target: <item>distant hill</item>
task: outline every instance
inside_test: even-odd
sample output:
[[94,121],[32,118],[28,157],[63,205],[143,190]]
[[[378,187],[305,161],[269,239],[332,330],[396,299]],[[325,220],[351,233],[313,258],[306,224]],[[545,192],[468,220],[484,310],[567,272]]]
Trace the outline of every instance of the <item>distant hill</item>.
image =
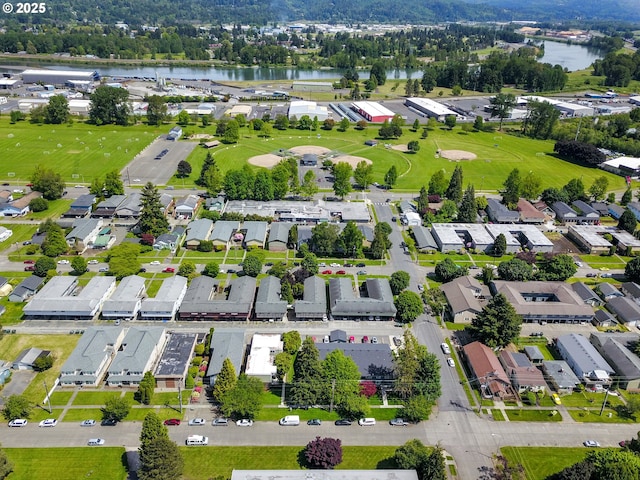
[[[217,23],[271,24],[275,22],[310,21],[363,24],[370,22],[414,24],[465,20],[480,21],[499,20],[567,20],[576,18],[605,20],[609,19],[631,21],[640,20],[640,0],[539,0],[528,2],[521,0],[290,0],[138,0],[105,0],[98,2],[88,2],[84,0],[58,0],[47,5],[52,19],[63,22],[73,19],[79,22],[113,23],[123,21],[132,25],[183,22],[204,24]],[[41,21],[45,19],[33,16],[32,21]]]

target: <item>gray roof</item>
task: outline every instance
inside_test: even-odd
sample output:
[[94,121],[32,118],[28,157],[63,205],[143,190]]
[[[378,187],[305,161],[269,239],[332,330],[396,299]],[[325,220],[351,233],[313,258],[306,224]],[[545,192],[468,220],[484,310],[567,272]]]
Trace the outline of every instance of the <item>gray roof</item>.
[[97,327],[91,326],[86,329],[72,353],[67,359],[60,370],[61,376],[66,382],[86,380],[87,375],[94,381],[97,380],[96,376],[101,374],[101,369],[111,356],[118,349],[123,331],[123,327]]
[[125,380],[136,380],[138,376],[141,378],[151,355],[162,342],[165,331],[165,327],[152,327],[146,326],[142,328],[134,327],[129,328],[121,344],[121,346],[108,369],[109,376],[107,380],[111,382]]
[[46,351],[35,347],[24,349],[13,362],[14,365],[19,364],[27,365],[32,366],[36,359],[42,356],[48,356],[50,353],[50,351]]
[[305,279],[304,284],[303,299],[295,301],[294,306],[295,312],[297,317],[321,317],[327,313],[326,285],[325,280],[317,276],[312,276]]
[[608,309],[618,316],[619,322],[624,323],[636,322],[640,321],[640,306],[635,303],[634,301],[627,297],[614,297],[609,299],[606,305]]
[[607,297],[614,296],[622,297],[623,295],[616,287],[611,284],[607,283],[602,283],[597,286],[597,287],[603,297]]
[[210,240],[215,241],[228,242],[233,234],[234,232],[238,230],[240,225],[238,221],[226,221],[218,220],[215,224],[212,232],[210,236]]
[[351,279],[342,277],[343,278],[331,278],[329,282],[329,295],[332,315],[337,316],[352,316],[367,317],[384,316],[386,317],[395,315],[397,310],[393,302],[393,295],[387,279],[379,278],[367,279],[366,282],[368,297],[356,297],[353,290]]
[[639,299],[640,297],[640,285],[639,285],[634,282],[626,282],[621,285],[621,290],[631,297],[635,299]]
[[181,211],[184,210],[189,210],[193,211],[198,205],[199,197],[195,195],[189,194],[183,197],[182,197],[176,201],[176,209]]
[[141,306],[141,311],[143,315],[153,317],[156,313],[165,316],[172,316],[180,305],[185,293],[187,284],[187,278],[176,275],[164,279],[162,284],[155,297],[144,299]]
[[440,289],[444,294],[453,315],[467,311],[477,313],[481,312],[486,302],[485,298],[489,296],[488,288],[480,284],[477,279],[471,276],[463,276],[440,286]]
[[110,209],[114,210],[126,200],[127,196],[125,195],[114,195],[105,199],[97,205],[96,209],[102,209],[100,208]]
[[524,349],[525,353],[529,359],[533,361],[538,360],[544,360],[544,356],[538,346],[532,345],[530,346],[525,346]]
[[74,223],[74,227],[72,231],[65,237],[67,241],[75,239],[79,239],[84,240],[102,223],[101,219],[88,218],[86,219],[77,219]]
[[179,239],[180,235],[176,233],[166,233],[158,236],[155,240],[154,245],[167,244],[176,244]]
[[599,349],[598,349],[605,359],[614,367],[616,374],[620,377],[622,382],[626,383],[631,380],[635,380],[640,379],[640,358],[614,337],[605,338]]
[[585,202],[581,200],[577,200],[572,203],[572,205],[580,211],[583,216],[600,216],[598,212],[591,206]]
[[402,200],[399,205],[399,208],[402,213],[413,212],[417,212],[416,208],[414,204],[407,200]]
[[262,279],[259,286],[255,304],[255,312],[256,318],[282,318],[286,314],[287,308],[287,301],[281,299],[281,288],[280,279],[272,275]]
[[22,299],[26,298],[26,297],[35,293],[42,283],[44,283],[45,279],[36,275],[32,275],[27,277],[20,282],[9,296],[11,301],[11,297]]
[[243,363],[245,347],[244,336],[244,330],[226,329],[220,329],[215,331],[211,339],[211,351],[209,363],[206,375],[208,377],[214,377],[218,375],[221,370],[224,360],[228,357],[234,366],[237,375],[240,371]]
[[600,304],[602,301],[598,296],[589,286],[582,282],[576,282],[572,284],[573,290],[578,294],[583,301],[588,302],[596,302]]
[[611,374],[615,373],[613,369],[606,361],[589,341],[582,335],[572,333],[570,334],[562,335],[557,338],[556,342],[558,346],[562,346],[574,363],[583,372],[588,373],[598,370],[602,370]]
[[[136,275],[134,275],[123,278],[110,298],[104,302],[102,314],[104,316],[124,314],[121,316],[135,316],[139,309],[141,300],[145,290],[145,279]],[[124,315],[125,312],[129,315]]]
[[251,310],[255,294],[256,284],[257,283],[255,278],[248,276],[239,277],[232,280],[229,287],[229,292],[227,298],[215,298],[213,295],[213,289],[217,285],[217,281],[209,277],[201,276],[193,279],[188,289],[181,306],[181,314],[187,315],[191,312],[207,313],[230,314],[236,313],[247,315]]
[[388,379],[393,377],[394,365],[392,353],[389,344],[353,343],[347,343],[336,342],[332,343],[316,343],[322,361],[329,353],[335,350],[341,350],[345,356],[350,357],[357,365],[362,378]]
[[581,383],[578,378],[571,369],[566,361],[562,360],[557,360],[549,361],[545,360],[543,363],[543,368],[545,372],[560,389],[572,389]]
[[437,249],[438,245],[428,228],[421,226],[413,226],[412,230],[415,240],[417,249],[427,249],[425,248]]
[[510,210],[504,205],[497,200],[490,198],[486,200],[488,205],[487,208],[488,214],[491,219],[498,222],[517,222],[520,220],[520,216],[519,212]]
[[132,216],[139,216],[141,209],[141,194],[137,192],[129,195],[127,197],[115,210],[115,215],[123,217]]
[[357,225],[358,230],[362,233],[364,239],[369,242],[372,242],[374,238],[374,229],[368,225]]
[[98,314],[104,302],[115,286],[115,277],[98,276],[93,278],[77,293],[77,278],[62,276],[55,276],[49,282],[24,308],[25,315],[41,317],[75,317],[88,318]]
[[567,204],[565,202],[557,201],[552,204],[551,207],[556,214],[561,217],[569,216],[576,217],[578,216],[576,212]]
[[268,239],[268,243],[275,242],[277,241],[286,244],[288,239],[289,232],[293,224],[286,222],[271,222],[270,229]]
[[160,358],[154,374],[156,378],[161,376],[168,377],[183,376],[190,363],[191,357],[197,338],[197,334],[193,333],[174,333],[170,335],[164,350]]
[[74,200],[70,206],[70,208],[91,208],[94,203],[96,199],[96,195],[90,194],[83,194]]
[[244,238],[244,242],[247,243],[252,241],[255,242],[259,242],[260,244],[264,244],[266,238],[268,223],[264,221],[245,221],[242,226],[242,230],[246,230]]
[[200,241],[205,240],[209,240],[210,238],[213,222],[211,219],[202,218],[191,222],[188,224],[186,237],[185,241],[188,242],[192,240],[196,240]]
[[594,316],[597,323],[600,324],[607,322],[613,324],[617,323],[616,319],[615,318],[611,313],[606,310],[601,309],[597,309],[595,312]]

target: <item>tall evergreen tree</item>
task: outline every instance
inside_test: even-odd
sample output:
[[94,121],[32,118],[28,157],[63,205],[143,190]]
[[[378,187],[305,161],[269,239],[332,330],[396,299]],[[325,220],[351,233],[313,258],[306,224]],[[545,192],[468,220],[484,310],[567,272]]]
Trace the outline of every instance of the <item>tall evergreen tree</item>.
[[145,449],[140,452],[140,467],[137,473],[139,480],[180,480],[184,469],[184,461],[175,442],[166,437],[158,437],[148,443]]
[[396,183],[398,178],[398,174],[397,169],[395,165],[392,165],[385,175],[384,180],[385,184],[388,188],[392,188],[395,184]]
[[167,427],[162,422],[159,416],[154,412],[149,412],[145,417],[141,428],[140,439],[140,451],[144,450],[149,444],[149,443],[157,438],[163,437],[168,438],[168,434]]
[[234,366],[229,358],[225,358],[219,374],[217,375],[212,392],[213,400],[220,403],[225,393],[233,389],[237,382],[237,375]]
[[169,223],[163,212],[162,204],[160,202],[160,196],[156,188],[152,183],[148,182],[143,189],[141,193],[141,211],[139,223],[140,232],[150,234],[156,237],[169,231]]
[[424,215],[426,211],[427,211],[429,207],[428,194],[427,189],[423,185],[420,190],[419,195],[417,201],[417,206],[418,212],[422,215]]
[[483,343],[491,348],[504,347],[513,341],[519,336],[522,323],[522,318],[503,294],[499,293],[491,299],[483,309],[472,321],[472,323],[468,328],[471,334]]
[[462,199],[463,193],[463,173],[461,165],[456,165],[448,186],[445,193],[445,197],[450,200],[458,204],[459,204]]
[[466,190],[463,196],[458,212],[457,221],[461,223],[475,223],[477,215],[477,204],[475,196],[475,190],[473,185],[469,185]]
[[435,172],[431,177],[428,187],[428,195],[438,195],[443,196],[447,190],[448,184],[444,172],[444,170],[440,169]]
[[504,204],[508,207],[513,208],[517,203],[519,199],[522,183],[519,170],[515,167],[510,173],[508,177],[504,183],[504,189],[502,193],[503,197],[502,202]]

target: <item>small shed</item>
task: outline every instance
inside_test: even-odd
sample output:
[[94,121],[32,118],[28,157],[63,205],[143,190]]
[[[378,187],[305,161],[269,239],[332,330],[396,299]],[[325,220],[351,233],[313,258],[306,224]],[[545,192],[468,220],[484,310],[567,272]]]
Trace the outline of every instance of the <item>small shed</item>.
[[370,139],[368,140],[367,140],[363,143],[367,146],[376,146],[378,143],[378,141],[374,139]]
[[24,350],[20,353],[14,362],[13,361],[12,368],[15,370],[32,370],[35,361],[39,358],[43,358],[47,357],[51,355],[50,351],[32,347]]
[[317,166],[318,162],[318,156],[315,154],[311,153],[307,153],[302,156],[300,163],[303,166],[310,166],[314,167]]
[[167,136],[167,140],[175,141],[179,140],[182,136],[183,132],[182,128],[178,126],[172,128]]
[[538,346],[532,345],[526,346],[524,348],[525,353],[529,360],[533,365],[542,365],[544,360],[544,356]]

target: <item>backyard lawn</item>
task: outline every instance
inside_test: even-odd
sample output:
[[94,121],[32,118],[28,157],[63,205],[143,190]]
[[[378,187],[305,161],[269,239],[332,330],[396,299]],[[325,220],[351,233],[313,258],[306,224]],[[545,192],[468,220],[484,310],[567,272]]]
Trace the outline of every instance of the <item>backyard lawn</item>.
[[550,447],[502,447],[501,451],[511,464],[522,464],[525,469],[527,480],[544,480],[550,475],[558,472],[567,467],[584,459],[589,450],[583,447],[570,448]]

